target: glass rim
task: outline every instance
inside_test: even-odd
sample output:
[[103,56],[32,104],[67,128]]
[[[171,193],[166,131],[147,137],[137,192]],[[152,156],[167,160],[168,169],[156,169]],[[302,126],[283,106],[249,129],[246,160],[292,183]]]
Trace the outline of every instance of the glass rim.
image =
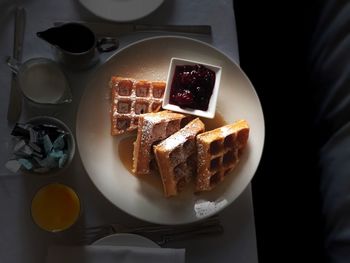
[[[52,182],[44,184],[38,187],[35,192],[32,196],[31,200],[30,211],[31,218],[34,224],[40,229],[46,232],[53,233],[61,233],[67,231],[73,227],[77,224],[82,215],[83,210],[82,207],[82,202],[80,197],[76,189],[69,185],[65,183],[57,182]],[[39,192],[47,187],[52,186],[52,185],[56,185],[63,186],[64,190],[68,190],[72,193],[73,193],[76,198],[78,205],[78,210],[79,210],[75,219],[68,225],[60,229],[56,229],[52,230],[46,228],[41,225],[34,219],[33,212],[33,203],[35,198]]]

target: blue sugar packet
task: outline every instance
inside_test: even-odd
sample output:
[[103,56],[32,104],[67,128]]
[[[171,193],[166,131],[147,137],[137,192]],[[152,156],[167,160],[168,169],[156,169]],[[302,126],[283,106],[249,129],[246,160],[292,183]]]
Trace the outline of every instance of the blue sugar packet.
[[64,153],[60,159],[59,160],[59,168],[63,168],[66,163],[68,159],[68,154]]
[[33,168],[33,164],[27,159],[20,158],[18,161],[21,165],[25,167],[26,170],[31,170]]
[[58,159],[60,159],[63,155],[63,151],[59,150],[57,151],[53,150],[47,155],[52,157]]
[[45,135],[44,135],[42,139],[43,139],[43,144],[45,152],[45,154],[49,154],[53,148],[53,145],[49,136],[47,134]]
[[60,134],[62,135],[59,135],[53,143],[53,146],[54,150],[63,150],[65,146],[65,134]]
[[42,168],[57,168],[58,166],[58,159],[54,157],[50,156],[47,156],[47,157],[43,159],[35,158],[34,158],[39,164]]

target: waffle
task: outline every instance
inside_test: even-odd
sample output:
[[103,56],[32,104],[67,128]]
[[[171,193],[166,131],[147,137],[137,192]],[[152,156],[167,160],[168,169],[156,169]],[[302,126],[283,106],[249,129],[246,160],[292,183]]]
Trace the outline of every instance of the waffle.
[[168,197],[177,195],[192,178],[196,172],[197,155],[196,152],[196,135],[204,131],[205,127],[202,121],[198,118],[196,118],[185,126],[185,127],[175,133],[154,147],[154,152],[161,177],[165,196]]
[[159,81],[155,82],[144,80],[137,81],[136,79],[117,77],[113,76],[110,81],[111,91],[111,134],[116,135],[137,129],[138,122],[140,114],[152,112],[158,112],[161,108],[165,87],[165,82]]
[[196,140],[197,144],[198,159],[197,170],[197,176],[195,184],[195,192],[208,191],[214,188],[219,182],[223,181],[225,177],[237,164],[241,155],[242,151],[246,145],[249,135],[249,128],[248,123],[243,119],[232,124],[224,126],[214,130],[203,133],[198,135]]
[[168,111],[162,111],[157,113],[149,113],[141,115],[139,119],[136,142],[134,142],[133,165],[133,171],[135,175],[145,175],[149,174],[152,166],[151,162],[154,161],[154,157],[152,149],[153,145],[165,139],[174,133],[178,131],[181,127],[181,122],[185,117],[185,115]]

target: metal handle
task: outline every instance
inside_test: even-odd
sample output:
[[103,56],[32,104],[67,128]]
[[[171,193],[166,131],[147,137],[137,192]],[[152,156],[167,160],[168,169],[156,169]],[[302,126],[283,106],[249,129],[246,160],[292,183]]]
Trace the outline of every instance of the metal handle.
[[98,38],[97,44],[97,48],[99,52],[109,52],[115,50],[119,47],[119,40],[115,38],[109,37],[104,37],[99,39]]
[[207,25],[150,25],[140,24],[136,24],[134,25],[135,31],[167,31],[183,33],[201,34],[210,35],[211,33],[211,26]]

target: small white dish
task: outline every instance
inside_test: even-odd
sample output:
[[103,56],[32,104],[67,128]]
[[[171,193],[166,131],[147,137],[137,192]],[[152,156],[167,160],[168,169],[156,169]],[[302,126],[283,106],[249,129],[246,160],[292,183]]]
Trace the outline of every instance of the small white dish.
[[17,76],[18,83],[24,97],[30,101],[37,104],[60,104],[72,102],[72,96],[69,84],[66,75],[61,68],[58,63],[50,59],[38,57],[39,58],[32,58],[26,61],[22,64],[13,58],[8,58],[7,63],[11,69]]
[[[164,109],[194,115],[201,117],[210,118],[214,118],[215,114],[218,94],[219,92],[221,76],[222,68],[214,65],[203,62],[185,59],[173,57],[170,62],[166,84],[165,92],[162,107]],[[209,102],[208,109],[206,110],[194,109],[185,107],[181,107],[171,103],[170,102],[171,89],[175,72],[176,66],[183,66],[186,65],[193,66],[197,65],[201,65],[215,72],[215,81],[212,93]]]
[[88,10],[98,17],[112,21],[119,22],[124,22],[133,21],[144,17],[150,14],[154,11],[160,7],[164,0],[109,0],[98,0],[100,1],[92,0],[79,0],[80,4],[81,4]]
[[32,118],[25,123],[30,124],[31,124],[35,126],[38,125],[45,124],[49,125],[53,125],[60,129],[61,129],[66,132],[67,132],[66,141],[67,147],[66,151],[68,155],[68,158],[62,168],[56,167],[57,168],[52,168],[47,171],[42,173],[33,171],[29,171],[22,168],[21,169],[22,174],[29,175],[33,175],[44,176],[46,177],[60,174],[65,170],[66,170],[71,163],[74,157],[75,153],[75,139],[73,134],[70,128],[62,121],[54,117],[48,116],[38,116]]

